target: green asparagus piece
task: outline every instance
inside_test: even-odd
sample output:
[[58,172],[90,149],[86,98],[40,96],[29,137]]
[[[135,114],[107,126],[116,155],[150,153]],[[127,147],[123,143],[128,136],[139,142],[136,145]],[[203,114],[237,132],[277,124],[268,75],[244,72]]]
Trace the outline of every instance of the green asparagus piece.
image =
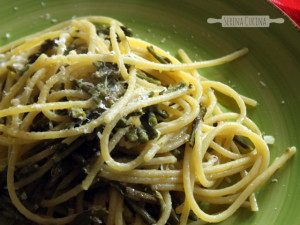
[[170,64],[171,62],[171,60],[169,58],[162,56],[155,52],[154,48],[152,47],[154,46],[148,46],[147,49],[150,54],[161,63],[164,64]]
[[125,197],[135,201],[147,202],[148,203],[154,204],[158,204],[158,199],[153,195],[146,192],[140,191],[132,187],[128,186],[126,186],[124,193]]
[[157,125],[157,119],[154,112],[150,112],[148,114],[148,118],[149,124],[151,127],[155,127],[153,126]]
[[198,126],[201,120],[203,120],[203,119],[205,115],[207,110],[206,111],[206,107],[202,106],[200,110],[200,114],[196,117],[193,123],[193,126],[191,136],[189,142],[190,146],[193,147],[195,143],[195,139],[196,129]]
[[141,127],[140,126],[137,130],[138,137],[138,141],[141,143],[145,143],[150,140],[149,139],[149,138],[147,133],[145,129]]
[[156,220],[140,205],[136,202],[129,199],[126,199],[127,204],[131,207],[130,208],[141,216],[147,224],[155,224],[156,222]]
[[125,135],[126,139],[130,142],[134,142],[138,141],[139,138],[137,133],[137,129],[134,127],[130,127],[129,130]]
[[161,85],[161,81],[154,77],[142,71],[138,71],[137,73],[137,77],[138,77],[147,81],[150,83],[156,84],[157,85]]
[[187,86],[186,82],[184,81],[182,81],[178,83],[174,86],[168,88],[167,91],[166,91],[161,94],[165,94],[174,92],[179,90]]

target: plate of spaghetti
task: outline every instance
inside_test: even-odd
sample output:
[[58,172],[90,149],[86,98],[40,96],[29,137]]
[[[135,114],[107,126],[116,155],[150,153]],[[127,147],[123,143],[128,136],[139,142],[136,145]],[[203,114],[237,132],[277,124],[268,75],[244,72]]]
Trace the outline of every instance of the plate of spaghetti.
[[229,2],[159,1],[63,1],[48,2],[22,1],[4,2],[1,10],[0,87],[0,224],[76,224],[83,225],[168,224],[172,225],[221,224],[299,224],[300,220],[296,207],[300,199],[298,170],[300,163],[297,151],[300,120],[298,114],[300,98],[300,92],[298,88],[300,65],[296,58],[300,52],[298,44],[300,36],[293,24],[286,19],[283,24],[271,24],[267,27],[224,27],[220,24],[207,23],[209,18],[221,18],[225,15],[260,15],[271,18],[285,17],[276,8],[265,2]]

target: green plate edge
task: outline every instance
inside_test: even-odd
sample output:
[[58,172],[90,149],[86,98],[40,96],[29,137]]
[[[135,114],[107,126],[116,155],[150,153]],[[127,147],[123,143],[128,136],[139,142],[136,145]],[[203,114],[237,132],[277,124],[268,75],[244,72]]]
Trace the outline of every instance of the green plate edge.
[[[270,147],[272,160],[283,152],[287,146],[300,146],[300,141],[298,137],[300,133],[300,118],[299,114],[300,106],[300,63],[298,59],[300,55],[300,32],[288,18],[269,2],[258,0],[251,1],[243,0],[229,0],[225,1],[219,0],[204,1],[186,0],[182,1],[170,0],[147,0],[89,0],[85,1],[75,0],[53,0],[49,1],[29,0],[0,0],[0,46],[17,39],[41,30],[62,21],[70,19],[74,16],[103,15],[116,18],[132,29],[136,36],[153,43],[175,54],[180,47],[186,50],[194,61],[215,58],[234,51],[242,47],[248,47],[250,51],[248,55],[234,62],[221,66],[199,70],[201,74],[213,80],[218,80],[230,85],[242,94],[258,100],[259,104],[257,108],[249,110],[249,115],[259,126],[264,133],[272,135],[276,138],[275,145]],[[298,208],[300,197],[300,176],[297,172],[300,168],[300,159],[298,153],[294,158],[274,175],[258,192],[258,202],[260,209],[256,214],[242,208],[230,218],[219,224],[260,224],[277,225],[286,224],[293,225],[300,224],[300,216]],[[221,18],[222,15],[267,15],[271,18],[284,18],[285,22],[281,24],[272,24],[267,28],[224,28],[219,24],[207,24],[207,18]],[[12,223],[0,217],[0,225],[6,225]],[[276,178],[279,182],[271,182]]]

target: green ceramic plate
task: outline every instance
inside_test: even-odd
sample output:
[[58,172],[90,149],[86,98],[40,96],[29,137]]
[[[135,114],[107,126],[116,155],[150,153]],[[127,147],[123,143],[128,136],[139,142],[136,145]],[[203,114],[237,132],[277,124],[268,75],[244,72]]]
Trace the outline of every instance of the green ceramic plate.
[[[0,0],[0,46],[4,44],[47,27],[64,20],[70,19],[74,16],[103,15],[114,17],[133,29],[137,36],[154,43],[175,54],[178,48],[184,48],[194,60],[208,59],[224,55],[245,46],[249,48],[249,54],[235,62],[209,69],[201,69],[201,73],[208,78],[228,83],[241,93],[258,100],[259,106],[249,112],[250,117],[256,122],[266,134],[272,134],[276,139],[275,145],[271,147],[272,159],[282,153],[286,147],[294,145],[300,149],[300,115],[300,60],[300,34],[293,23],[268,2],[257,0],[253,1],[243,0],[238,1],[234,0],[225,1],[219,0],[205,1],[187,0],[183,1],[167,0],[113,0],[90,0],[86,1],[78,0],[54,0],[48,1]],[[246,210],[240,210],[229,219],[221,224],[257,224],[280,225],[284,224],[293,225],[300,224],[299,202],[300,198],[300,166],[299,152],[291,161],[277,172],[258,192],[259,212],[253,213]],[[272,24],[266,28],[225,28],[218,24],[207,24],[207,18],[221,18],[222,15],[266,15],[272,18],[284,18],[285,22],[281,24]],[[10,222],[0,218],[0,224],[10,224]],[[279,182],[271,182],[276,178]]]

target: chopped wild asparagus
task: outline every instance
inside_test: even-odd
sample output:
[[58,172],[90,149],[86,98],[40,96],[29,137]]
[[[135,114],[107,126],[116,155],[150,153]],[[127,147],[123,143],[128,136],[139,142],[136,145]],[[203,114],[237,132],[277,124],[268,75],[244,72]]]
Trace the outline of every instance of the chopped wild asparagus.
[[137,73],[137,77],[138,77],[147,81],[150,83],[156,84],[157,85],[161,85],[161,81],[154,77],[142,71],[138,71]]
[[147,49],[150,54],[161,63],[164,64],[170,64],[171,62],[171,60],[169,58],[162,56],[155,52],[154,48],[152,47],[154,46],[148,46]]

